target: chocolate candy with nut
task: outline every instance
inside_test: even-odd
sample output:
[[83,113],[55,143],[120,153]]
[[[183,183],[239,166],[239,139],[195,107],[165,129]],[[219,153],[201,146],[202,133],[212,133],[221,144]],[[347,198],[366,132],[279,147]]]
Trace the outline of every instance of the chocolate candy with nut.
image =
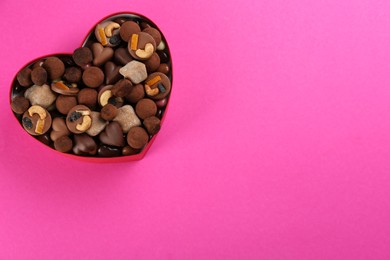
[[70,55],[56,55],[40,59],[21,69],[15,78],[10,101],[12,110],[27,133],[35,137],[45,144],[60,152],[73,154],[79,156],[106,157],[131,156],[142,152],[152,137],[158,133],[161,127],[161,117],[165,112],[171,89],[171,64],[169,52],[164,37],[154,24],[142,17],[124,14],[111,17],[97,24],[83,46],[74,50]]

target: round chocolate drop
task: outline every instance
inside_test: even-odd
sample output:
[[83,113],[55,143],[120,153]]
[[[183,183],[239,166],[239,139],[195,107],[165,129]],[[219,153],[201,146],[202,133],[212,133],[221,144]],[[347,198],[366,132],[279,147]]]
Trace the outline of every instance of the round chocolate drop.
[[31,72],[32,72],[30,68],[25,68],[21,70],[17,73],[17,80],[21,86],[26,87],[28,87],[32,85],[33,83],[31,79]]
[[145,92],[144,88],[141,84],[137,84],[132,88],[130,92],[126,97],[127,101],[131,103],[136,103],[143,98],[144,98],[145,94]]
[[73,141],[67,136],[64,136],[60,137],[54,141],[54,148],[58,151],[65,153],[71,151],[73,147]]
[[70,67],[65,70],[64,78],[69,82],[72,83],[77,83],[81,80],[82,72],[80,68],[74,67]]
[[72,56],[73,58],[73,59],[78,66],[83,67],[88,64],[92,62],[93,58],[93,56],[92,52],[89,48],[85,47],[80,47],[75,50]]
[[51,80],[53,80],[60,79],[64,73],[65,71],[65,66],[63,62],[57,57],[50,57],[46,59],[42,66],[45,68]]
[[130,129],[127,135],[127,141],[130,147],[134,148],[135,149],[140,149],[142,148],[148,143],[149,139],[148,133],[142,127],[138,127],[137,126],[130,128]]
[[97,103],[98,92],[94,89],[90,88],[84,88],[78,93],[77,98],[79,104],[84,105],[92,109],[96,107]]
[[157,111],[157,107],[154,101],[150,99],[144,98],[146,99],[141,99],[141,100],[137,102],[135,110],[136,110],[136,114],[142,119],[153,116],[155,115]]
[[11,103],[11,109],[12,109],[14,113],[18,114],[22,114],[30,107],[30,103],[29,100],[22,96],[18,96],[14,98]]
[[69,111],[72,108],[77,105],[77,101],[76,97],[72,96],[69,96],[61,95],[57,97],[55,104],[58,111],[62,114],[66,115]]
[[132,34],[139,33],[141,30],[138,24],[133,21],[127,21],[122,24],[120,28],[120,35],[123,41],[128,42]]
[[47,80],[48,75],[46,71],[43,67],[37,67],[33,69],[31,73],[31,78],[34,84],[40,86],[44,84]]
[[92,66],[88,68],[83,72],[82,78],[85,85],[92,88],[96,88],[100,86],[104,81],[104,75],[103,71],[100,68]]
[[161,40],[161,36],[160,32],[156,29],[152,27],[148,27],[144,29],[143,32],[145,32],[149,34],[153,37],[155,41],[157,46],[160,44]]

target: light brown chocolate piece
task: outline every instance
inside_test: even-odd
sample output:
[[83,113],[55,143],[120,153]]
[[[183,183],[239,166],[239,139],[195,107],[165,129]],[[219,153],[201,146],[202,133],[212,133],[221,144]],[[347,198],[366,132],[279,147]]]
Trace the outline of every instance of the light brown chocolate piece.
[[79,134],[86,132],[91,126],[92,125],[91,110],[87,107],[83,105],[78,105],[74,107],[68,112],[68,114],[66,120],[66,124],[68,128],[72,133]]
[[30,134],[36,136],[41,135],[47,132],[50,128],[52,121],[52,119],[50,113],[44,108],[40,106],[36,105],[34,105],[29,108],[23,115],[22,120],[22,124],[25,130]]

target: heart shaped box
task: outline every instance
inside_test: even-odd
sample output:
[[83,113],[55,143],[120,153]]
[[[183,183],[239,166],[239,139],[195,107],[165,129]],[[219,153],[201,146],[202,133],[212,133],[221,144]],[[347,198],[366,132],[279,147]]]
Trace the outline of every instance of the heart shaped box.
[[[162,32],[156,24],[148,18],[140,14],[132,12],[119,12],[107,16],[100,20],[91,28],[82,42],[81,47],[84,47],[93,36],[96,25],[103,22],[107,20],[113,20],[120,17],[125,18],[146,20],[147,22],[160,31],[162,38],[166,45],[166,51],[168,55],[170,64],[170,75],[168,75],[171,82],[171,91],[168,97],[167,102],[161,120],[161,128],[165,119],[170,101],[169,100],[172,93],[173,78],[173,74],[172,57],[169,49],[169,45],[165,37]],[[43,143],[27,133],[25,133],[38,142],[42,146],[62,156],[87,162],[106,163],[124,162],[135,161],[143,159],[155,140],[159,132],[153,135],[153,136],[145,146],[140,153],[133,155],[113,157],[104,157],[84,156],[80,156],[72,154],[66,153],[62,153],[47,145]],[[15,87],[15,82],[17,82],[16,76],[19,71],[26,67],[28,67],[40,60],[53,56],[67,56],[72,57],[72,53],[55,53],[57,54],[45,55],[40,57],[33,60],[29,62],[20,69],[16,74],[12,82],[9,95],[11,104],[12,99],[16,96],[18,91]],[[14,115],[16,120],[21,127],[20,122],[19,116],[11,111]]]

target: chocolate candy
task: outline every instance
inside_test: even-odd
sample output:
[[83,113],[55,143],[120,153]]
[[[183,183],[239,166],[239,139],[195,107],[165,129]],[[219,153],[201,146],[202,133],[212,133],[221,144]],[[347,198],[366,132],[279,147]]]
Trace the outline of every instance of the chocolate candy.
[[67,96],[61,95],[57,97],[55,104],[58,111],[62,114],[66,115],[69,111],[72,108],[77,105],[77,101],[76,97],[72,96]]
[[71,96],[75,95],[80,91],[77,87],[77,84],[73,83],[71,84],[61,81],[56,81],[51,84],[51,90],[59,94],[66,95],[71,95]]
[[153,53],[151,57],[148,60],[144,61],[144,63],[146,67],[148,73],[150,73],[154,72],[159,68],[160,64],[160,58],[157,53]]
[[91,127],[85,132],[89,135],[92,136],[96,136],[102,132],[105,128],[108,123],[108,122],[102,119],[99,112],[93,111],[91,111],[91,115],[92,122]]
[[74,143],[73,152],[77,155],[87,155],[85,156],[91,155],[95,155],[97,151],[98,148],[96,143],[93,138],[86,134],[82,134],[78,135],[74,135]]
[[130,39],[132,35],[132,34],[139,33],[141,30],[138,24],[133,21],[127,21],[122,24],[120,30],[120,37],[126,42],[128,42]]
[[50,79],[53,80],[60,79],[64,73],[65,71],[65,66],[63,62],[57,57],[49,57],[44,61],[42,65],[46,70],[49,75]]
[[109,157],[126,156],[140,153],[154,135],[158,133],[161,127],[161,121],[171,91],[171,64],[169,51],[165,44],[165,39],[153,23],[139,16],[116,15],[99,23],[87,38],[82,47],[75,49],[71,55],[59,55],[40,59],[20,70],[14,81],[11,96],[11,107],[24,129],[38,140],[60,152],[74,154],[80,156]]
[[109,47],[103,47],[103,45],[99,43],[93,43],[91,49],[92,47],[93,57],[94,55],[93,63],[95,66],[99,66],[105,63],[111,59],[113,57],[114,53],[113,49]]
[[88,88],[84,88],[78,93],[77,97],[78,103],[86,106],[90,108],[90,109],[94,109],[96,107],[97,103],[97,99],[98,93],[95,89]]
[[48,75],[45,69],[41,67],[37,67],[33,69],[31,73],[31,79],[34,84],[40,86],[44,84],[47,80]]
[[67,152],[71,151],[73,147],[73,143],[71,139],[67,136],[64,136],[60,137],[54,141],[54,148],[59,151],[64,153]]
[[48,85],[45,84],[41,86],[34,85],[26,90],[24,94],[25,97],[30,101],[31,105],[38,105],[43,107],[46,108],[50,107],[55,101],[57,96],[53,93]]
[[145,127],[147,131],[150,135],[154,135],[155,134],[159,131],[161,126],[161,122],[160,119],[154,116],[153,116],[146,118],[143,122],[143,124]]
[[131,147],[135,149],[140,149],[144,147],[147,143],[149,139],[148,135],[144,128],[140,127],[132,127],[129,131],[127,135],[127,142],[129,145]]
[[68,112],[66,120],[66,124],[69,130],[73,133],[78,134],[86,132],[91,126],[92,125],[91,110],[87,107],[83,105],[78,105],[74,107]]
[[120,66],[117,66],[114,62],[108,61],[110,62],[105,63],[104,67],[105,79],[105,83],[106,85],[110,85],[116,82],[122,78],[122,77],[119,72]]
[[147,27],[142,31],[151,35],[155,41],[157,46],[160,44],[161,40],[161,36],[160,32],[156,29],[152,27]]
[[145,81],[145,86],[144,84],[146,95],[149,97],[155,100],[157,100],[161,99],[165,97],[169,94],[171,87],[171,83],[168,77],[164,74],[159,72],[155,72],[155,73],[150,74],[146,80]]
[[124,105],[126,106],[123,106],[118,109],[118,113],[116,117],[112,120],[118,122],[121,126],[124,133],[127,133],[132,127],[141,125],[141,121],[140,120],[137,116],[132,106],[128,105]]
[[74,61],[78,66],[83,67],[92,62],[93,58],[93,57],[92,53],[90,49],[86,47],[82,47],[78,48],[74,51],[73,56],[72,56]]
[[120,156],[122,152],[120,148],[116,147],[112,147],[105,145],[101,145],[98,150],[98,155],[102,157],[115,157]]
[[169,72],[169,66],[165,63],[161,63],[158,68],[157,71],[158,72],[160,72],[167,75]]
[[31,76],[31,72],[32,72],[30,68],[25,68],[21,70],[20,70],[17,75],[17,80],[21,86],[26,87],[30,87],[32,84]]
[[95,36],[99,43],[100,43],[104,46],[114,47],[120,44],[121,40],[119,36],[119,32],[121,28],[121,25],[115,22],[111,21],[106,21],[102,23],[101,23],[96,26],[95,32]]
[[133,59],[127,49],[128,48],[119,48],[115,50],[114,55],[115,62],[123,66],[127,64],[128,63],[133,60]]
[[114,96],[119,97],[124,97],[130,94],[131,88],[132,90],[132,85],[130,81],[126,79],[121,79],[123,80],[119,80],[112,88],[111,91]]
[[100,115],[102,119],[109,121],[113,120],[117,115],[118,113],[118,108],[115,106],[111,104],[106,104],[101,110],[101,111]]
[[136,84],[140,83],[146,79],[147,77],[147,72],[145,64],[142,63],[137,61],[133,60],[120,69],[119,72],[122,75],[126,78],[131,80],[132,83]]
[[64,136],[68,136],[70,133],[70,132],[67,127],[64,119],[59,117],[57,117],[53,119],[52,126],[52,130],[50,134],[50,139],[54,141],[55,141],[59,138]]
[[135,149],[129,146],[124,146],[126,147],[123,147],[122,151],[122,155],[126,156],[131,155],[133,155],[139,153],[140,149]]
[[134,59],[141,60],[145,60],[149,59],[156,50],[156,43],[154,39],[150,34],[143,32],[138,32],[140,33],[136,33],[132,34],[130,39],[128,43],[128,49],[130,54]]
[[29,100],[24,97],[20,96],[18,96],[14,98],[11,103],[11,107],[14,113],[15,112],[17,114],[22,114],[30,107],[30,103]]
[[43,107],[36,105],[32,105],[23,115],[22,120],[22,124],[25,130],[32,135],[41,135],[45,133],[49,130],[51,126],[52,120],[50,113],[45,109]]
[[76,67],[70,67],[65,70],[64,78],[69,82],[72,83],[77,83],[81,80],[82,72],[80,68]]
[[100,141],[105,144],[119,147],[123,147],[125,143],[125,140],[122,131],[121,127],[118,122],[112,122],[106,126],[105,130],[101,133],[100,132],[99,139]]
[[100,86],[103,83],[104,79],[104,74],[102,70],[100,68],[96,67],[89,67],[83,72],[82,79],[85,85],[92,88],[96,88]]
[[136,114],[140,117],[138,118],[144,119],[155,115],[157,111],[157,106],[153,100],[149,99],[141,99],[136,105]]
[[136,103],[143,98],[144,98],[145,94],[145,91],[143,85],[139,84],[137,84],[131,89],[130,93],[126,96],[126,100],[130,103]]

